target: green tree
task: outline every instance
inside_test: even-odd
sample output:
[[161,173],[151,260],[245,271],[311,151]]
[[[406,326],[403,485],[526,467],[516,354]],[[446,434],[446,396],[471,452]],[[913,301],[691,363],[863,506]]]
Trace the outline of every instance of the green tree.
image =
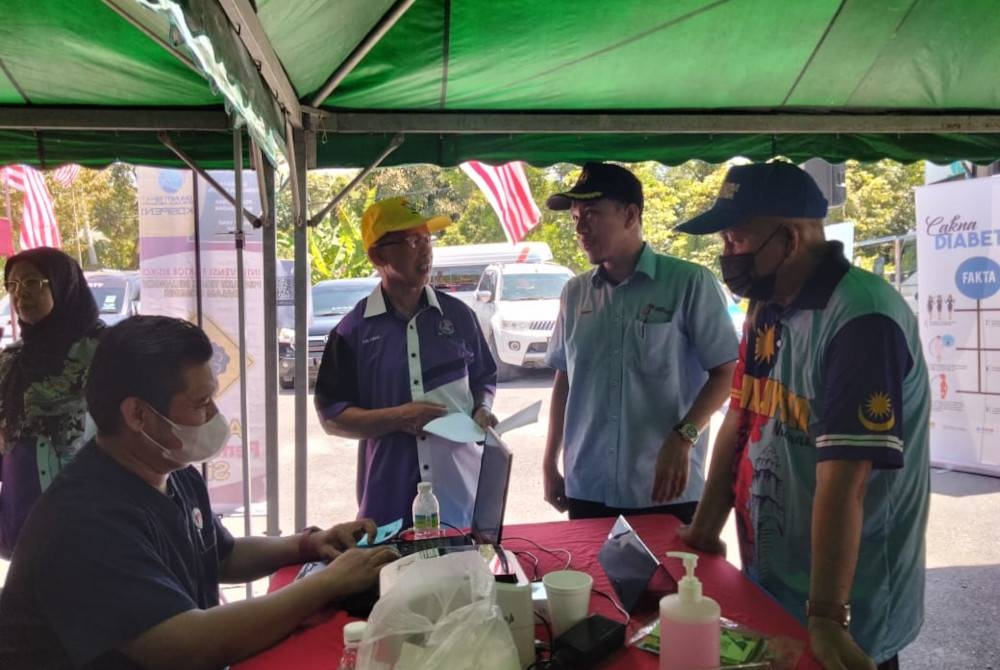
[[[134,166],[122,163],[116,163],[103,170],[81,169],[75,181],[66,188],[47,175],[47,183],[53,198],[55,211],[63,242],[63,250],[80,260],[83,268],[138,269],[138,241],[139,233],[137,193]],[[97,265],[89,262],[89,248],[92,243]],[[91,232],[89,239],[86,231],[88,224]]]

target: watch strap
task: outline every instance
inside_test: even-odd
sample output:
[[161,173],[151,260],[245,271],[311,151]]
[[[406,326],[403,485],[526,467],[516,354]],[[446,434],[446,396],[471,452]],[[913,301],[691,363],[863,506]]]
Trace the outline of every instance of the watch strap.
[[832,620],[846,629],[849,627],[850,619],[850,605],[841,603],[806,600],[806,618],[817,617]]

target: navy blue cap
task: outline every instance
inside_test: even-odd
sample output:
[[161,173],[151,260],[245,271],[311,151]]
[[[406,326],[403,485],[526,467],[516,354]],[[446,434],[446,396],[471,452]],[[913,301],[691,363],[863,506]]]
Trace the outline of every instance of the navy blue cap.
[[612,163],[586,162],[574,186],[568,191],[551,195],[545,203],[550,210],[569,210],[573,201],[590,201],[606,198],[627,204],[636,204],[641,211],[644,203],[641,183],[635,175],[625,168]]
[[827,216],[828,202],[811,176],[795,165],[783,162],[773,162],[733,166],[728,172],[715,202],[711,209],[675,227],[676,231],[698,235],[716,233],[728,228],[740,225],[755,217],[772,217],[822,219]]

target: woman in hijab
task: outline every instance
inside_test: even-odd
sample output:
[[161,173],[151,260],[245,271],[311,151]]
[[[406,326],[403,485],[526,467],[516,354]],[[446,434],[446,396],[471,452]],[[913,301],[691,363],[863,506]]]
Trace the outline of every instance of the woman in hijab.
[[98,320],[98,310],[79,264],[63,252],[50,248],[36,248],[11,256],[4,269],[4,285],[10,297],[12,311],[16,312],[22,339],[0,352],[0,557],[10,558],[20,530],[33,504],[62,468],[94,433],[93,425],[86,413],[84,383],[103,323]]

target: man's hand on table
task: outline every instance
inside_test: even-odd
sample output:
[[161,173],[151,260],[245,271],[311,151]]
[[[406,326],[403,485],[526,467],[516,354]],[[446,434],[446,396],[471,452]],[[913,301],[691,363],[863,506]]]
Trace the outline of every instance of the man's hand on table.
[[651,498],[654,503],[664,504],[676,499],[683,494],[688,482],[690,466],[689,454],[692,444],[679,435],[676,431],[672,431],[665,440],[659,451],[655,467],[655,474]]
[[726,557],[727,547],[725,542],[721,540],[718,536],[700,532],[693,525],[684,525],[677,530],[677,534],[686,544],[695,549],[706,553],[715,554]]
[[308,539],[315,556],[322,560],[333,560],[346,551],[355,547],[358,540],[367,534],[369,542],[373,542],[377,531],[377,527],[373,519],[361,519],[354,521],[335,525],[328,529],[312,533]]
[[565,480],[555,465],[543,467],[543,481],[544,497],[547,502],[560,512],[565,512],[568,508],[568,504],[565,492]]
[[417,436],[422,435],[424,426],[432,420],[444,416],[449,412],[444,404],[419,401],[414,401],[396,407],[396,425],[398,430]]
[[364,591],[375,584],[382,568],[400,557],[392,547],[381,547],[369,549],[349,549],[338,555],[320,574],[328,580],[331,599],[341,598]]
[[834,621],[813,616],[809,621],[810,644],[813,655],[826,670],[876,670],[876,665],[857,645],[847,629]]

